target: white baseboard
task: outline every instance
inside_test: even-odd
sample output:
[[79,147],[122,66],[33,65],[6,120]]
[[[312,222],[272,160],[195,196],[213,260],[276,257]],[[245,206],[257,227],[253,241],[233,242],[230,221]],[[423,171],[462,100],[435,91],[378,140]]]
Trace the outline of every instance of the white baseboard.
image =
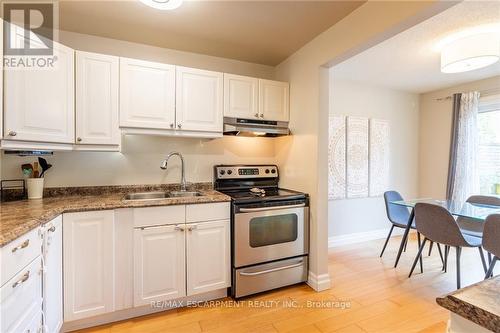
[[[331,248],[340,246],[368,241],[373,240],[386,238],[389,232],[390,228],[385,228],[364,232],[329,237],[328,242],[328,247]],[[392,236],[401,235],[403,234],[404,230],[400,228],[395,228],[393,231]]]
[[309,271],[308,274],[308,279],[307,284],[316,291],[320,292],[321,291],[329,289],[331,285],[330,277],[328,273],[319,275],[317,275]]

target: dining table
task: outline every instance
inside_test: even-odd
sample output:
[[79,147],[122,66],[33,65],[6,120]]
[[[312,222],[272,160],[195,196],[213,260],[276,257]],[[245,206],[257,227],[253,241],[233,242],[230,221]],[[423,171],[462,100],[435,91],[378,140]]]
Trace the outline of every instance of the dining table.
[[449,200],[441,200],[429,198],[420,198],[422,199],[401,200],[388,202],[391,204],[407,207],[411,210],[408,220],[401,242],[396,259],[394,267],[397,267],[399,261],[407,240],[415,214],[414,213],[414,208],[417,203],[427,203],[441,206],[445,208],[452,216],[467,218],[478,223],[483,223],[490,214],[500,214],[500,206],[489,205]]

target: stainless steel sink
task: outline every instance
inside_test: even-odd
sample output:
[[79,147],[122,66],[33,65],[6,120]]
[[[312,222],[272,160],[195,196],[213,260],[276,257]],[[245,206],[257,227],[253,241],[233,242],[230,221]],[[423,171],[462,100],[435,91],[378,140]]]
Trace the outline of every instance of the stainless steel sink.
[[164,199],[169,197],[169,193],[167,192],[144,192],[142,193],[129,193],[125,195],[124,200],[153,200]]
[[149,192],[133,193],[129,193],[125,195],[124,200],[129,201],[154,200],[158,200],[167,198],[180,197],[187,197],[202,196],[203,194],[199,192],[193,191],[174,191],[170,192]]
[[202,196],[202,193],[195,191],[171,191],[173,192],[168,192],[169,197],[185,197],[198,196]]

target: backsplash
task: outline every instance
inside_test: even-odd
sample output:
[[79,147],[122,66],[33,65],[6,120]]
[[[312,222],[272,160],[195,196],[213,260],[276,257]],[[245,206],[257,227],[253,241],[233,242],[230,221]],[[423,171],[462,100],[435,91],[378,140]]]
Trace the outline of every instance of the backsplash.
[[[54,166],[47,173],[45,177],[45,187],[117,185],[156,184],[177,183],[180,179],[180,162],[176,157],[172,158],[166,171],[160,169],[160,164],[169,152],[178,151],[183,154],[186,165],[186,181],[191,182],[213,182],[213,166],[217,164],[231,164],[246,163],[251,164],[276,163],[273,138],[224,137],[212,140],[130,135],[122,137],[122,152],[55,152],[53,156],[46,156],[47,161]],[[2,154],[1,163],[2,179],[22,178],[21,164],[34,162],[36,157],[22,157]]]

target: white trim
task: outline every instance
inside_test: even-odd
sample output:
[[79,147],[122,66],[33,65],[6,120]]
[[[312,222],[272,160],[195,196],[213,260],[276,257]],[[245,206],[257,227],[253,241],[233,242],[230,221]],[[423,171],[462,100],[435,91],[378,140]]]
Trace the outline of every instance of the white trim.
[[326,290],[330,288],[331,284],[330,277],[328,273],[319,275],[319,276],[310,271],[308,273],[308,279],[307,284],[316,291],[318,292]]
[[123,135],[143,135],[162,136],[175,137],[198,138],[205,138],[210,139],[215,138],[219,138],[223,136],[222,132],[197,131],[187,130],[161,129],[138,128],[128,127],[121,127],[121,131]]
[[[387,237],[390,228],[385,228],[364,232],[342,235],[329,237],[328,242],[328,247],[331,248],[340,246],[345,245],[358,243],[373,240],[379,239],[383,239]],[[402,228],[395,228],[391,236],[402,235],[404,231]]]

